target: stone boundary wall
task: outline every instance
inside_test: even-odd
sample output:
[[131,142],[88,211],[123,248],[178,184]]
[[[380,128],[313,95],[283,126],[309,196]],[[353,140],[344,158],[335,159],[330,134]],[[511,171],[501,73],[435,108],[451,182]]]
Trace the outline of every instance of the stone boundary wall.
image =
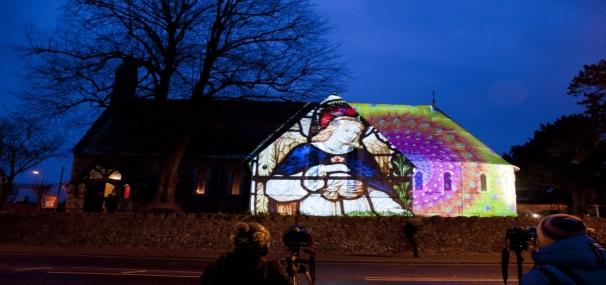
[[[157,214],[127,213],[105,214],[46,213],[32,214],[6,213],[0,215],[0,243],[12,245],[85,247],[112,248],[226,251],[231,247],[228,237],[233,225],[238,222],[258,222],[268,227],[272,234],[271,250],[284,250],[281,239],[282,234],[288,226],[298,223],[307,228],[313,235],[314,247],[318,252],[346,254],[373,255],[394,255],[411,252],[411,244],[404,233],[403,222],[411,222],[418,225],[417,238],[421,254],[474,254],[499,253],[503,247],[505,230],[515,224],[522,226],[536,225],[539,220],[528,218],[487,218],[467,217],[447,218],[437,217],[421,218],[385,217],[329,217],[255,216],[208,214]],[[595,229],[599,240],[606,241],[606,219],[586,218],[586,223]]]

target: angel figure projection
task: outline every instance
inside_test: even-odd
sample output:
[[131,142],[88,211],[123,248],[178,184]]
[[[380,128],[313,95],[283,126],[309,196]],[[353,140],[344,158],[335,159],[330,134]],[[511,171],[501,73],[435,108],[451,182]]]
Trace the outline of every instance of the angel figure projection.
[[[275,166],[265,182],[264,192],[270,202],[291,207],[300,214],[325,216],[367,214],[396,214],[407,215],[411,213],[404,207],[402,201],[396,202],[394,191],[394,183],[386,172],[393,172],[392,158],[397,154],[388,148],[388,143],[377,140],[378,134],[368,132],[369,127],[364,124],[355,110],[348,105],[343,103],[325,105],[317,110],[314,122],[316,131],[308,133],[310,138],[300,143],[292,143],[289,152],[276,162]],[[368,151],[368,146],[362,143],[364,135],[374,138],[373,142],[389,150],[388,155],[379,156]],[[384,160],[383,168],[376,160]],[[277,212],[288,212],[278,208]]]

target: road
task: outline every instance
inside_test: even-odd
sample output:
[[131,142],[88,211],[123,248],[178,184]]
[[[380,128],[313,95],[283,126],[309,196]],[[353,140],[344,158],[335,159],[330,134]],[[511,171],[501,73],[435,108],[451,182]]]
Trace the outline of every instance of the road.
[[[127,284],[198,284],[198,278],[204,267],[211,260],[199,259],[157,258],[141,257],[34,255],[0,253],[0,284],[45,284],[49,285],[68,284],[110,284],[114,285]],[[316,284],[347,285],[370,284],[374,285],[417,284],[428,285],[447,284],[451,285],[466,284],[503,284],[499,264],[439,264],[356,262],[343,261],[336,262],[318,262],[318,279]],[[510,284],[517,284],[514,267],[510,267]],[[527,264],[524,271],[528,270]]]

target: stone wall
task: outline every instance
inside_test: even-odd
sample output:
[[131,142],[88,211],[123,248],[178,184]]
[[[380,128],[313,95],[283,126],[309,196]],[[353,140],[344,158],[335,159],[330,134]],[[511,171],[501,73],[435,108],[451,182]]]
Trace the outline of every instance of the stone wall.
[[[272,249],[283,250],[281,235],[290,224],[299,223],[311,231],[314,239],[314,246],[319,252],[349,254],[393,255],[411,251],[410,243],[404,233],[402,223],[411,222],[419,225],[417,236],[421,254],[474,254],[497,253],[503,248],[505,230],[515,224],[522,226],[534,225],[539,221],[528,218],[446,218],[438,217],[409,219],[400,217],[333,217],[247,216],[212,214],[140,214],[136,213],[98,214],[55,213],[21,214],[8,213],[0,215],[0,243],[17,245],[88,247],[111,248],[196,250],[222,251],[230,249],[228,237],[234,223],[242,221],[262,223],[268,227],[272,234]],[[606,219],[587,219],[586,223],[596,229],[598,239],[606,241]]]

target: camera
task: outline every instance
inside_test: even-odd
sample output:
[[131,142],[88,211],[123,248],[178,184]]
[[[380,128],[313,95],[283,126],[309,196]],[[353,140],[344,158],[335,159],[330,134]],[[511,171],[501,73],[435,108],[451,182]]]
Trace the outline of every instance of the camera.
[[536,247],[537,234],[536,227],[524,227],[514,226],[506,230],[506,238],[508,241],[510,250],[517,251],[528,250],[530,244]]
[[[315,281],[316,266],[315,251],[310,248],[312,244],[312,236],[303,226],[296,224],[289,227],[284,233],[282,238],[284,246],[290,251],[290,255],[282,259],[282,261],[291,280],[291,284],[301,284],[304,282],[309,285],[313,285]],[[301,250],[303,247],[303,253],[307,254],[307,258],[303,258],[301,255]]]
[[285,232],[282,239],[285,246],[292,252],[296,251],[298,252],[300,248],[305,247],[311,246],[312,242],[312,236],[303,226],[299,225],[291,225]]

